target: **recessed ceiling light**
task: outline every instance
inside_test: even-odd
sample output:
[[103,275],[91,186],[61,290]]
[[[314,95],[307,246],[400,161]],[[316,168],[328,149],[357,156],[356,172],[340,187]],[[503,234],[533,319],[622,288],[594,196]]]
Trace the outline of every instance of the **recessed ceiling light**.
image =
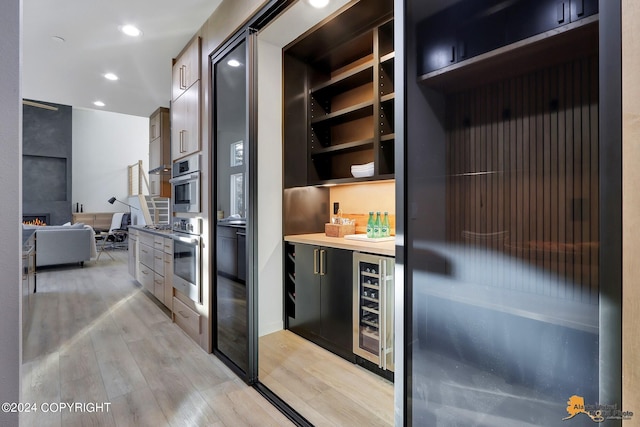
[[125,34],[129,36],[136,37],[141,35],[142,31],[136,27],[132,25],[127,24],[120,27],[120,30]]
[[95,101],[93,104],[96,106],[100,107],[104,107],[105,105],[105,103],[101,101]]
[[227,64],[232,67],[237,67],[241,65],[241,63],[235,59],[232,59],[228,61]]
[[63,43],[66,41],[63,37],[57,36],[52,36],[51,39],[56,42]]
[[317,8],[322,8],[326,7],[329,3],[329,0],[308,0],[309,3],[312,7]]
[[104,74],[104,77],[109,80],[115,81],[119,79],[118,76],[113,73],[108,73]]

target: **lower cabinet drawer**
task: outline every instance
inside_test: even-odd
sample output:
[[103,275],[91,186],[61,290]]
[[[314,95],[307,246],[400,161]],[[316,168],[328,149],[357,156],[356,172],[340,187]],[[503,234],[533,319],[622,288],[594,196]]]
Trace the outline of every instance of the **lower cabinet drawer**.
[[155,291],[155,283],[154,285],[155,274],[153,270],[142,264],[140,264],[139,269],[139,281],[143,287],[152,293],[156,292]]
[[154,296],[159,300],[164,303],[165,281],[163,276],[155,272],[154,277]]
[[153,268],[155,272],[160,274],[164,276],[164,252],[161,250],[155,249],[153,252],[154,255]]
[[200,318],[201,316],[174,296],[173,301],[173,317],[175,322],[186,332],[193,338],[197,340],[201,332],[200,325]]
[[154,268],[154,249],[151,247],[146,245],[139,242],[139,259],[140,263],[152,269]]
[[139,237],[140,243],[148,246],[152,248],[154,247],[154,242],[155,240],[154,235],[151,234],[146,232],[141,232],[140,234],[139,232]]

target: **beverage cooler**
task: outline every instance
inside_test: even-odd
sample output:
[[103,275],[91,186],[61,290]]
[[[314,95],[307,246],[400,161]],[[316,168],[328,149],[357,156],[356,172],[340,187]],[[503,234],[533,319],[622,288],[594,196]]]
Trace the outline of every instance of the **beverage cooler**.
[[394,258],[354,252],[354,295],[353,324],[354,328],[353,347],[353,353],[377,365],[381,369],[393,372],[394,368],[394,353],[393,349],[394,333]]

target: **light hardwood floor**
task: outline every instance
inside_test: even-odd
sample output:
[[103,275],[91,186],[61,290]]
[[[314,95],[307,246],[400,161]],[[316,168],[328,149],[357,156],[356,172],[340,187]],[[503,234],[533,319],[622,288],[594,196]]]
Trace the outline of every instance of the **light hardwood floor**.
[[[288,426],[292,423],[272,406],[252,388],[241,381],[213,355],[207,354],[173,323],[170,319],[132,279],[127,270],[126,251],[114,251],[115,261],[107,257],[86,263],[84,269],[74,266],[39,271],[37,275],[37,292],[33,297],[31,325],[23,346],[22,385],[22,402],[35,404],[39,411],[21,414],[21,426],[246,426]],[[111,403],[108,412],[42,411],[49,405],[65,402]]]
[[259,343],[259,377],[263,383],[316,426],[392,426],[394,422],[394,392],[392,383],[374,374],[327,351],[307,340],[287,330],[283,330],[261,337]]

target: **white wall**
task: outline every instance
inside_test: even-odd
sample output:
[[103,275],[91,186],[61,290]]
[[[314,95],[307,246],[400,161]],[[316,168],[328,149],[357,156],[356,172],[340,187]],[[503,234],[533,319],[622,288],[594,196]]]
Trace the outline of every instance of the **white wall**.
[[259,281],[258,285],[259,323],[259,337],[283,328],[282,312],[283,310],[282,233],[282,69],[281,64],[282,52],[280,48],[259,39],[258,50],[258,218],[258,255]]
[[[147,171],[149,144],[148,118],[96,110],[73,108],[72,117],[72,200],[74,212],[76,203],[82,204],[85,212],[120,212],[129,210],[126,206],[116,202],[112,206],[106,201],[113,196],[122,201],[127,203],[128,187],[128,166],[142,160],[145,172]],[[147,193],[146,188],[143,193]]]
[[[3,279],[0,283],[0,360],[0,402],[18,402],[20,397],[21,355],[22,351],[20,322],[21,314],[20,286],[21,282],[21,263],[22,169],[22,133],[21,76],[20,72],[21,56],[21,0],[2,0],[0,6],[0,77],[0,141],[2,152],[0,159],[0,194],[2,198],[2,207],[0,211],[0,228],[3,238],[0,244],[0,269]],[[18,414],[1,411],[0,416],[0,426],[18,426]]]

